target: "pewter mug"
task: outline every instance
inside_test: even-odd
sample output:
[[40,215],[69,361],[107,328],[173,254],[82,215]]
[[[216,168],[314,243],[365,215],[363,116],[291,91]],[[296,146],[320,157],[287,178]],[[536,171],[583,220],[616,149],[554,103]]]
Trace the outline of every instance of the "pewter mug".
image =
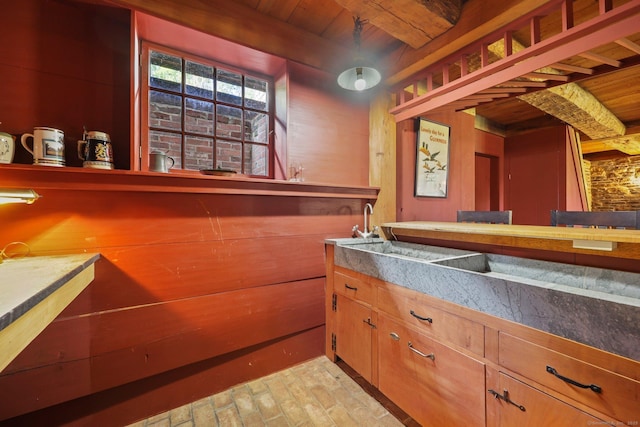
[[152,152],[149,156],[149,170],[156,172],[166,173],[175,165],[175,160],[171,157],[161,152]]

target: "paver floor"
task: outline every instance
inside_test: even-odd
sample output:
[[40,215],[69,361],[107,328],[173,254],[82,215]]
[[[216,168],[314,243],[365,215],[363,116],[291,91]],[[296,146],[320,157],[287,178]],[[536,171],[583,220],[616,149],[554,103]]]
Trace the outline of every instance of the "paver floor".
[[133,424],[129,427],[256,427],[265,426],[270,427],[335,426],[340,427],[357,426],[376,427],[417,425],[411,422],[402,422],[362,387],[344,370],[323,355],[304,363],[253,381],[239,385],[227,390]]

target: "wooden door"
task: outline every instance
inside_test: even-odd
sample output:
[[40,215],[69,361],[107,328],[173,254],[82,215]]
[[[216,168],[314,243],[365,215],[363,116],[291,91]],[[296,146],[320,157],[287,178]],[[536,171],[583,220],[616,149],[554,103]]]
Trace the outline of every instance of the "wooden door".
[[485,371],[483,363],[414,331],[381,313],[378,317],[378,326],[379,390],[422,425],[426,427],[453,426],[485,427]]
[[372,383],[372,334],[375,333],[375,327],[371,319],[372,314],[369,306],[364,305],[344,296],[337,294],[336,313],[335,351],[337,355],[369,382]]
[[499,157],[491,156],[476,153],[475,158],[475,210],[483,211],[500,210],[500,184]]

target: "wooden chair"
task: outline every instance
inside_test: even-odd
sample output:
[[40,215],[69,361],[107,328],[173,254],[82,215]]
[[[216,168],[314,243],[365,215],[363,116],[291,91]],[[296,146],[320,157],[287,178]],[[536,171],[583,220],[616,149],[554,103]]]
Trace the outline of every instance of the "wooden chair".
[[568,227],[579,226],[587,228],[609,228],[632,229],[637,229],[640,224],[640,210],[636,211],[612,211],[604,212],[582,211],[567,211],[551,210],[551,226],[561,226],[563,225]]
[[457,210],[457,222],[489,223],[498,224],[512,224],[512,210],[502,211],[467,211]]

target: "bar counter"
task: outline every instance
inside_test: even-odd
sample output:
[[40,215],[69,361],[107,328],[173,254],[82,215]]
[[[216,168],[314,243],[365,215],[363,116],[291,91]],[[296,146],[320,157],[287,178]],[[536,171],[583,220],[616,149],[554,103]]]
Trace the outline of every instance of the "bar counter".
[[454,241],[510,247],[586,254],[631,259],[640,259],[640,230],[582,228],[524,225],[490,224],[443,222],[417,221],[385,223],[380,226],[389,240],[396,240],[400,237],[411,237]]

